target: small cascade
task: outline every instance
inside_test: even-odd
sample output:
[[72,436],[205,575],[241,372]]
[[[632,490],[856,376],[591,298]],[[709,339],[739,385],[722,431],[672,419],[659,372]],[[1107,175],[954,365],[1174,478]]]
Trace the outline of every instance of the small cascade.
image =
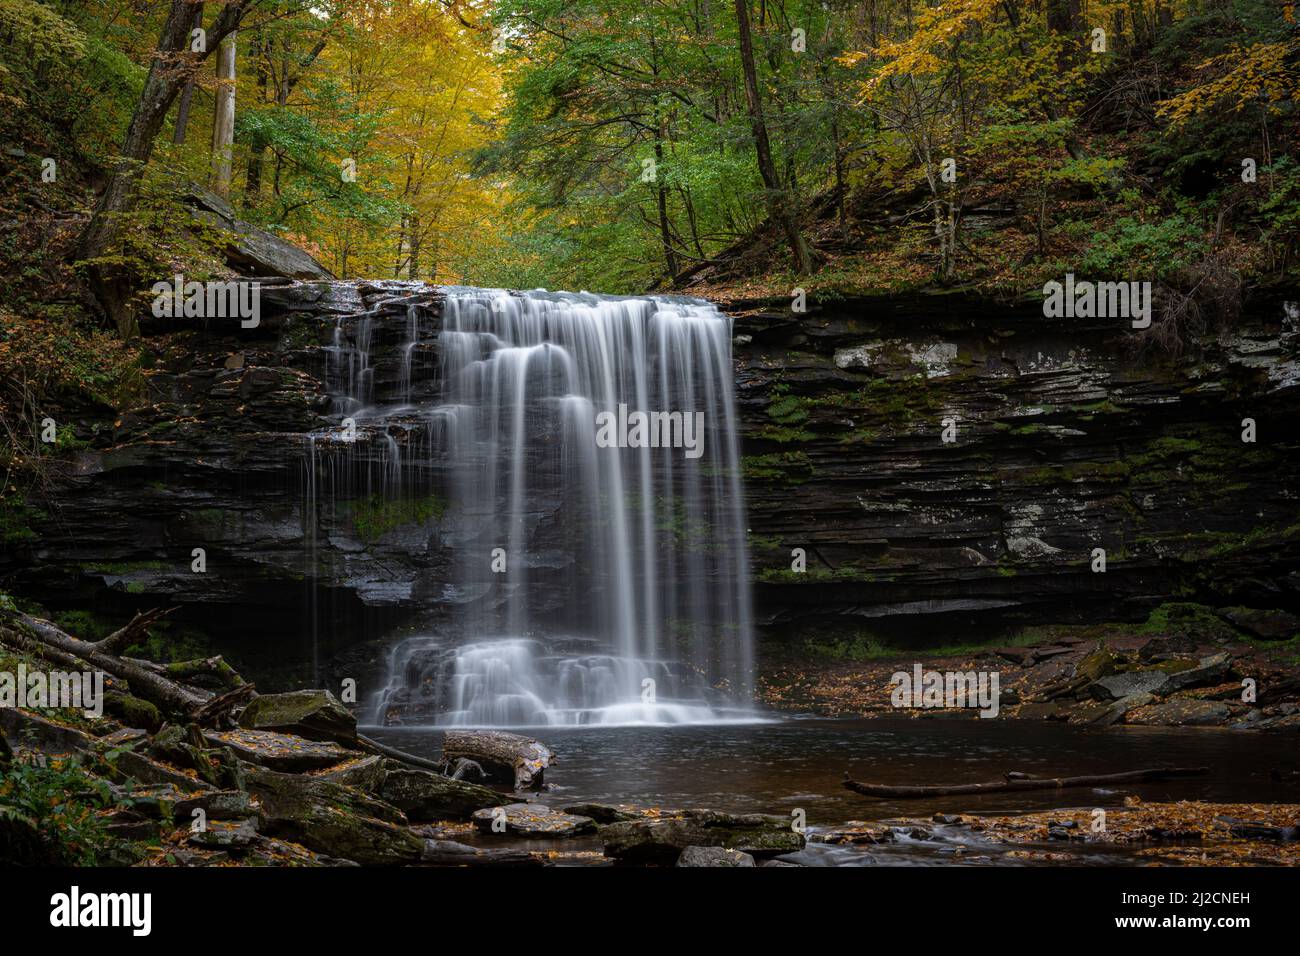
[[[409,294],[384,299],[364,314],[339,317],[328,361],[334,413],[341,427],[317,434],[311,450],[309,503],[317,517],[361,499],[381,509],[436,496],[438,515],[419,514],[430,568],[409,588],[440,597],[428,631],[392,648],[387,687],[375,702],[375,721],[453,726],[515,726],[705,722],[745,716],[751,696],[752,649],[743,499],[730,358],[731,322],[707,302],[674,297],[622,298],[454,287],[443,290],[439,323],[430,320],[435,307]],[[351,444],[340,438],[349,420],[362,437]],[[437,354],[436,368],[422,358]]]

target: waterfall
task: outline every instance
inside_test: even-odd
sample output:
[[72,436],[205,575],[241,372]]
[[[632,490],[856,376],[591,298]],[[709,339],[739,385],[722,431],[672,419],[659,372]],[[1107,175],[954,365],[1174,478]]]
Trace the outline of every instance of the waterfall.
[[[395,304],[391,313],[399,341],[391,407],[382,406],[371,351],[382,334],[369,313],[335,339],[336,413],[381,426],[375,457],[383,488],[414,481],[440,483],[447,505],[434,531],[447,555],[446,616],[426,631],[398,642],[391,651],[387,686],[377,701],[375,718],[384,722],[466,726],[517,726],[695,722],[740,717],[748,712],[753,666],[743,494],[732,383],[730,319],[707,302],[676,297],[627,298],[450,287],[444,290],[436,342],[438,395],[413,395],[412,352],[426,343],[415,305]],[[392,445],[395,422],[424,436],[414,447]]]

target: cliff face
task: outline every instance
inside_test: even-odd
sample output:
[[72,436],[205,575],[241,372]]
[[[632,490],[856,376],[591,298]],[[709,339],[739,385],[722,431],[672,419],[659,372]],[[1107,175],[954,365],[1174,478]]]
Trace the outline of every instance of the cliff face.
[[[1260,302],[1231,335],[1210,338],[1175,358],[1137,351],[1128,320],[1046,319],[1037,305],[1010,308],[951,296],[831,304],[805,315],[757,311],[736,320],[738,389],[746,424],[746,468],[759,620],[772,631],[842,639],[880,634],[897,643],[952,643],[956,631],[978,634],[1031,623],[1141,619],[1158,602],[1173,599],[1273,607],[1294,606],[1300,595],[1300,485],[1296,482],[1298,346],[1295,304]],[[794,548],[806,549],[807,572],[791,573]],[[1243,418],[1254,420],[1255,442],[1243,442]],[[1105,550],[1105,572],[1094,571],[1094,549]]]
[[[954,629],[992,631],[1038,622],[1134,619],[1168,598],[1294,609],[1300,604],[1300,486],[1295,479],[1300,338],[1283,302],[1259,303],[1237,330],[1173,360],[1134,353],[1124,321],[1047,320],[1039,307],[1011,308],[946,295],[831,303],[801,315],[753,310],[737,316],[735,358],[759,624],[772,639],[889,637],[914,643],[951,642]],[[264,287],[261,326],[184,330],[159,337],[150,404],[111,421],[74,423],[91,446],[62,461],[34,538],[4,548],[0,563],[5,588],[58,607],[120,612],[155,604],[179,604],[182,618],[219,635],[222,649],[253,667],[355,656],[358,641],[406,623],[435,623],[451,602],[470,599],[447,586],[452,553],[437,435],[414,416],[358,427],[355,442],[321,434],[338,423],[337,395],[364,378],[374,400],[437,395],[438,290],[418,283],[305,283]],[[1242,442],[1244,418],[1255,420],[1256,442]],[[206,571],[193,571],[193,548],[205,549]],[[791,571],[795,548],[806,552],[806,571]],[[1096,547],[1106,552],[1105,573],[1091,570]],[[368,359],[360,366],[356,343],[369,341]],[[412,328],[420,343],[403,357]]]

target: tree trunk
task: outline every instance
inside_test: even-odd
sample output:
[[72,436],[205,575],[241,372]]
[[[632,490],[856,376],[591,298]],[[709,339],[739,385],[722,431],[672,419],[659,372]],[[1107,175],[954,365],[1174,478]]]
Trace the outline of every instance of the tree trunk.
[[419,278],[419,262],[421,251],[421,218],[417,212],[412,212],[409,218],[408,229],[408,278],[414,280]]
[[[107,185],[76,247],[76,258],[93,261],[106,255],[122,235],[125,215],[133,211],[138,195],[138,186],[169,109],[184,85],[191,79],[214,45],[234,31],[253,0],[235,0],[225,5],[208,33],[205,51],[191,51],[188,41],[193,17],[193,4],[188,0],[172,0],[139,100],[128,127],[121,151],[109,174]],[[125,339],[134,335],[137,325],[128,305],[138,277],[125,275],[118,266],[92,262],[87,269],[88,287]]]
[[[260,135],[254,135],[250,144],[245,187],[245,203],[250,207],[256,206],[260,198],[261,186],[266,147]],[[259,32],[255,37],[252,49],[252,55],[256,64],[257,86],[257,106],[262,107],[266,104],[269,79],[269,73],[263,40]]]
[[232,32],[220,47],[217,65],[217,87],[213,126],[211,187],[216,193],[224,198],[229,197],[232,174],[232,157],[234,133],[237,33]]
[[[185,141],[189,122],[194,86],[194,79],[192,75],[185,83],[180,99],[173,134],[173,143],[177,145],[183,145]],[[191,27],[191,32],[202,28],[204,2],[194,4],[194,15]]]
[[739,31],[741,58],[747,104],[760,174],[763,179],[770,218],[787,236],[796,272],[805,275],[814,271],[811,252],[800,231],[784,189],[777,176],[772,158],[769,138],[758,87],[749,18],[746,0],[735,0],[735,9]]
[[518,789],[533,788],[542,786],[544,772],[553,759],[553,754],[545,745],[534,739],[515,734],[498,731],[464,731],[448,730],[443,745],[443,757],[450,762],[464,757],[479,763],[488,772],[488,779],[496,779],[514,786]]

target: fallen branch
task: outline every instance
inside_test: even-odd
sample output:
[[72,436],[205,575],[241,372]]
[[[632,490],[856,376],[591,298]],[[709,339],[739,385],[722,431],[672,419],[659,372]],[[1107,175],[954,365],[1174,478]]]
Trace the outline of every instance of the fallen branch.
[[1189,768],[1160,768],[1116,773],[1057,778],[1015,778],[1010,775],[1001,781],[943,786],[917,785],[892,785],[864,783],[853,780],[846,775],[843,787],[866,796],[889,798],[913,798],[1020,791],[1088,787],[1115,784],[1144,782],[1210,774],[1210,767],[1193,767]]
[[148,668],[103,649],[104,641],[93,643],[74,638],[47,621],[24,614],[13,615],[9,624],[0,626],[0,637],[15,645],[43,645],[59,653],[82,661],[128,682],[133,695],[150,701],[167,713],[189,720],[212,698],[210,694],[175,682]]
[[178,609],[174,607],[169,609],[156,608],[143,612],[138,612],[127,625],[110,634],[92,645],[104,652],[114,654],[133,643],[137,638],[146,635],[149,626]]
[[441,774],[443,770],[443,764],[402,751],[380,743],[357,732],[356,738],[364,748],[381,755],[418,768],[434,771]]

